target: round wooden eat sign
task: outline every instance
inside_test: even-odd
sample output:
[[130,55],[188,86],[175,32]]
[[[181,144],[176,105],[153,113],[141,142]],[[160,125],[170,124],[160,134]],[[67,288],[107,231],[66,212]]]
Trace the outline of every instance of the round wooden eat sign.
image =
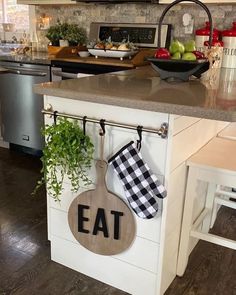
[[105,182],[105,176],[107,168],[107,164],[105,161],[99,160],[96,165],[97,175],[97,185],[95,189],[84,192],[77,196],[71,203],[68,214],[68,220],[70,228],[74,236],[79,242],[79,243],[92,252],[103,255],[112,255],[120,253],[128,248],[134,239],[136,230],[135,221],[133,214],[129,207],[117,196],[108,191]]

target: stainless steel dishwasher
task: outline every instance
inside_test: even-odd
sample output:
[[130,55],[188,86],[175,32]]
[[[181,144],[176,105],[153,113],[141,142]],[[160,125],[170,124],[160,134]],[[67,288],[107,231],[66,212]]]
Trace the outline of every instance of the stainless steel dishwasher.
[[40,111],[43,107],[43,96],[35,94],[33,91],[33,85],[39,83],[50,81],[50,66],[10,62],[4,62],[0,61],[0,66],[8,70],[7,73],[0,75],[0,96],[2,125],[2,135],[4,140],[10,143],[10,147],[14,149],[19,149],[27,153],[36,154],[40,153],[43,146],[43,139],[40,130],[43,125],[43,116]]

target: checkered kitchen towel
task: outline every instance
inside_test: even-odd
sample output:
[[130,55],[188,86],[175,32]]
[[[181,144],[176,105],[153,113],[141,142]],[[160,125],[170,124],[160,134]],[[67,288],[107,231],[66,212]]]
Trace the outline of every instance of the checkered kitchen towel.
[[157,198],[164,198],[167,194],[164,187],[157,178],[151,171],[147,164],[143,162],[141,154],[137,149],[134,142],[132,141],[117,152],[113,157],[109,159],[108,163],[113,166],[113,168],[120,179],[123,185],[127,199],[130,205],[135,212],[139,217],[148,219],[153,218],[156,214],[158,210],[158,205]]

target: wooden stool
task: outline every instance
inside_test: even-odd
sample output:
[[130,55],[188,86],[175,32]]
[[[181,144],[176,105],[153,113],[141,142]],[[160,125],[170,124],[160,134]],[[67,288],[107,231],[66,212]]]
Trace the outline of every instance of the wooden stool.
[[[236,182],[236,159],[235,155],[236,147],[236,141],[216,137],[201,149],[186,162],[189,167],[185,201],[181,235],[177,271],[177,275],[181,276],[183,275],[187,265],[189,255],[191,251],[191,238],[196,238],[236,250],[236,241],[224,238],[220,236],[208,233],[210,226],[213,206],[217,185],[230,187],[234,187]],[[199,180],[208,183],[208,186],[205,203],[205,207],[197,218],[193,220],[196,192],[196,188]]]

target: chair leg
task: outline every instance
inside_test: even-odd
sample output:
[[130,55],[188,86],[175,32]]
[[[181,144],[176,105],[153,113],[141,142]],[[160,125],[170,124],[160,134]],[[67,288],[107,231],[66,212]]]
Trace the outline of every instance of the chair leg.
[[197,170],[193,167],[189,167],[188,179],[185,198],[185,202],[183,214],[182,226],[180,242],[178,259],[177,268],[177,275],[181,277],[184,273],[188,262],[189,252],[189,247],[190,233],[193,221],[192,222],[193,216],[194,197],[196,193],[197,177]]
[[208,186],[207,195],[206,197],[205,208],[209,209],[209,212],[211,212],[211,214],[208,214],[204,220],[202,226],[202,230],[203,232],[207,232],[209,231],[212,219],[212,212],[214,205],[214,201],[216,189],[217,185],[213,183],[209,183]]

